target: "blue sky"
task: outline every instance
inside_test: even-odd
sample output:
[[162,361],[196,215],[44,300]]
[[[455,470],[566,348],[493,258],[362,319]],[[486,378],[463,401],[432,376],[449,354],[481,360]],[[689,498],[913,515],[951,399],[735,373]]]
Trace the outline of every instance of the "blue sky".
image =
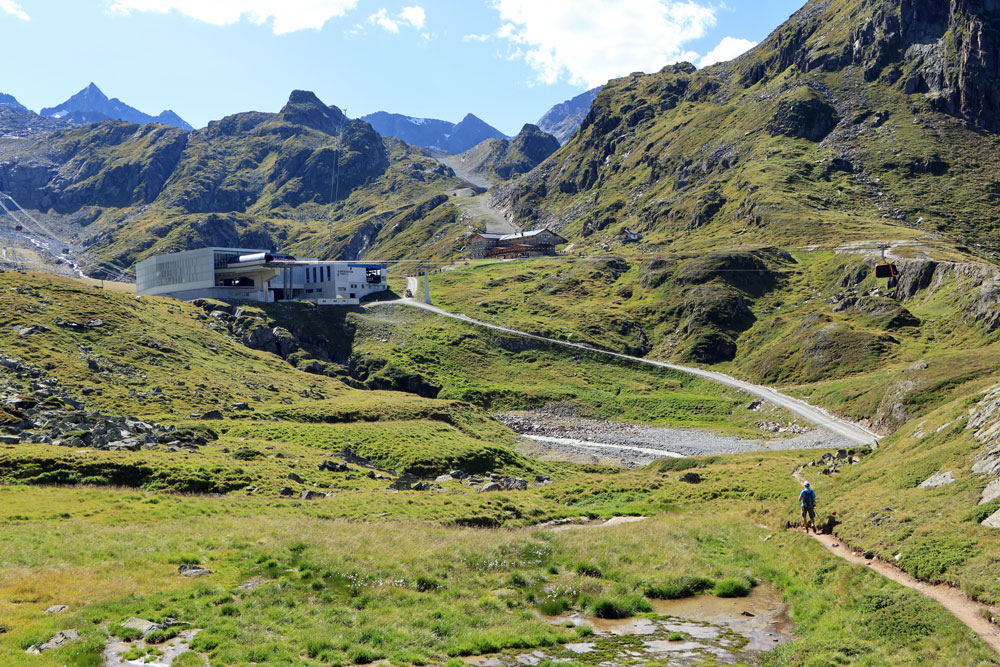
[[805,0],[407,0],[395,3],[384,0],[0,0],[0,27],[6,55],[0,68],[0,92],[10,93],[31,109],[57,105],[93,80],[105,93],[153,115],[168,107],[197,127],[231,113],[248,110],[277,111],[293,88],[313,89],[326,104],[336,104],[353,117],[380,110],[455,121],[470,111],[508,134],[515,134],[524,122],[534,122],[550,107],[612,77],[636,71],[652,71],[682,58],[703,65],[705,55],[730,56],[761,40],[803,4]]

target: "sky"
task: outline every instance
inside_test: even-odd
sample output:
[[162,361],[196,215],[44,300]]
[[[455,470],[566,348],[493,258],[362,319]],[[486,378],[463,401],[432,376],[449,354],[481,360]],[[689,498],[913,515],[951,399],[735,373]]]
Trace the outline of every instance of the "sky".
[[33,110],[56,105],[93,81],[106,94],[153,115],[170,108],[197,128],[237,111],[279,111],[292,89],[308,89],[354,118],[379,110],[457,122],[470,112],[511,136],[525,123],[537,121],[550,107],[616,77],[639,71],[651,72],[684,59],[700,67],[737,56],[760,41],[804,4],[805,0],[433,0],[31,0],[0,0],[0,28],[6,56],[0,63],[0,92],[8,93]]

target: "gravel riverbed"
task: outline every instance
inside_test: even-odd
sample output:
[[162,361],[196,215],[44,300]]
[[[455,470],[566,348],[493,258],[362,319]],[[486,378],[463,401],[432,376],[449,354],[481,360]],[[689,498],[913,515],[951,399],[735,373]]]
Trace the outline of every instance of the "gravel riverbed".
[[660,458],[671,457],[798,449],[836,449],[852,445],[842,438],[821,428],[817,428],[786,438],[762,439],[748,439],[689,429],[667,428],[580,418],[562,415],[544,410],[494,414],[495,418],[515,432],[532,441],[533,447],[541,453],[566,457],[575,460],[609,461],[631,467],[640,467]]

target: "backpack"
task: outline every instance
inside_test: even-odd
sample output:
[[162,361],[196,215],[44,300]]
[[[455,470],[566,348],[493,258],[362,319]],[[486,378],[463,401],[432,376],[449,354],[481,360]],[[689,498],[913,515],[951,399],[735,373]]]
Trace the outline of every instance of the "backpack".
[[814,507],[816,498],[815,493],[811,488],[802,490],[801,496],[803,507],[810,509]]

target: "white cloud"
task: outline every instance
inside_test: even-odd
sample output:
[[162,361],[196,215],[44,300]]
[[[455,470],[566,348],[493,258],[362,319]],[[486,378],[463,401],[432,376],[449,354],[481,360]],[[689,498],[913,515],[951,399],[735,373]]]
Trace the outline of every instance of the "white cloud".
[[403,8],[399,14],[400,19],[409,23],[415,28],[419,30],[424,26],[426,19],[426,14],[423,8],[419,6],[408,6]]
[[25,21],[29,21],[30,17],[15,0],[0,0],[0,11],[5,12]]
[[[256,24],[260,25],[272,20],[274,34],[284,34],[307,29],[321,29],[326,22],[333,18],[342,16],[357,5],[358,0],[109,0],[109,8],[112,12],[127,15],[132,12],[166,13],[173,10],[200,21],[220,26],[236,23],[244,17]],[[11,0],[0,0],[1,4]]]
[[369,22],[393,33],[399,33],[400,27],[408,25],[418,30],[424,27],[426,19],[426,14],[423,8],[419,6],[406,6],[398,14],[390,15],[387,9],[383,8],[369,17]]
[[399,33],[399,23],[388,15],[388,11],[384,8],[369,17],[370,22],[381,27],[386,30],[393,33]]
[[563,79],[592,87],[635,71],[652,71],[681,60],[698,58],[696,54],[682,48],[685,43],[703,37],[707,29],[715,24],[715,9],[690,0],[516,0],[492,0],[503,22],[496,35],[510,42],[511,48],[536,71],[541,82],[551,84]]
[[758,42],[737,38],[727,36],[713,49],[702,58],[698,64],[699,67],[706,67],[721,62],[731,60],[741,55],[756,46]]
[[468,34],[463,36],[463,41],[468,42],[478,42],[482,43],[488,41],[494,37],[494,35],[488,34]]

